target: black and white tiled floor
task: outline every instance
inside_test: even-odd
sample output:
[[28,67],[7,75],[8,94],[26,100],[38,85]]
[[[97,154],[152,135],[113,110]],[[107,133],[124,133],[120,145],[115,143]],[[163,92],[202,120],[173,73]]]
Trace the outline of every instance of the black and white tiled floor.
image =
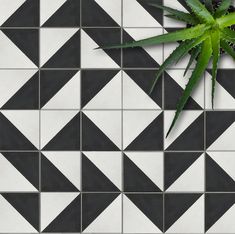
[[[164,33],[185,26],[164,17],[162,12],[149,6],[145,0],[0,0],[0,154],[0,233],[113,233],[152,233],[235,233],[235,99],[235,63],[225,57],[221,63],[216,90],[216,103],[215,110],[211,110],[210,95],[210,69],[206,72],[205,76],[191,97],[176,127],[169,138],[165,139],[165,135],[172,119],[177,102],[187,81],[183,74],[187,60],[182,61],[172,68],[165,72],[151,96],[147,95],[157,68],[176,45],[170,45],[122,50],[93,50],[98,46],[112,44]],[[183,10],[183,1],[164,0],[165,5]]]

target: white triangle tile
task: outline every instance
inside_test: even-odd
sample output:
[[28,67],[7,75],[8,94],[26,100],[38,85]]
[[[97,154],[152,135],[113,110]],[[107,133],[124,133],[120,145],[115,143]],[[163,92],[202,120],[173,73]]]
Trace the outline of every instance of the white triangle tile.
[[200,191],[204,191],[204,155],[201,155],[182,175],[166,190],[169,192],[180,192],[184,191],[191,192],[197,191],[196,192]]
[[80,189],[80,152],[53,152],[43,151],[43,155],[50,161],[51,161],[56,168],[76,187],[79,189]]
[[60,213],[80,194],[78,193],[58,193],[52,192],[54,193],[41,193],[41,230],[44,230]]
[[163,190],[163,154],[160,152],[125,152],[126,155],[145,173],[152,181],[154,183],[162,190]]
[[208,149],[209,150],[234,150],[235,148],[234,144],[235,128],[235,123],[233,123],[228,129],[219,136]]
[[183,215],[165,232],[167,233],[204,233],[204,195],[202,195]]
[[85,109],[110,109],[108,108],[115,109],[121,109],[121,72],[118,73],[118,74],[113,77],[111,81],[106,84],[88,103],[84,108]]
[[123,147],[125,148],[142,132],[160,113],[161,115],[161,111],[124,111],[123,116]]
[[208,233],[219,233],[217,234],[226,233],[235,233],[235,224],[234,220],[235,214],[235,205],[233,205],[226,213],[221,216],[218,220],[207,232]]
[[0,179],[0,191],[7,191],[9,192],[18,191],[33,192],[38,190],[19,172],[1,153],[0,155],[0,170],[1,174]]
[[122,188],[122,178],[121,174],[122,170],[122,156],[121,152],[97,152],[91,151],[93,152],[83,152],[102,172],[108,178],[121,190]]
[[[39,111],[29,110],[16,110],[18,111],[12,110],[8,110],[6,111],[2,111],[2,114],[19,130],[34,146],[38,148],[39,146]],[[27,120],[27,121],[24,120],[28,119]]]
[[147,217],[141,210],[137,208],[127,196],[125,196],[123,197],[124,201],[123,206],[124,207],[123,214],[124,215],[123,220],[123,229],[124,233],[162,233],[160,229],[150,220]]
[[42,148],[66,125],[77,113],[77,111],[41,111],[41,148]]
[[1,70],[0,73],[0,106],[2,106],[20,89],[36,72],[37,71],[29,70]]
[[111,0],[113,1],[107,0],[95,0],[96,3],[109,15],[112,19],[116,21],[117,24],[121,25],[121,1],[119,0]]
[[[125,31],[135,40],[140,40],[146,38],[155,36],[163,34],[162,33],[162,29],[160,28],[154,28],[156,29],[150,28],[152,29],[144,28],[140,28],[142,29],[136,28],[125,28]],[[163,60],[162,61],[163,47],[162,45],[155,45],[153,46],[147,46],[142,48],[159,64],[162,64]]]
[[[180,116],[175,126],[172,130],[168,137],[165,140],[165,149],[171,145],[189,126],[199,117],[202,112],[203,111],[183,111]],[[165,122],[164,134],[166,137],[167,131],[168,131],[175,114],[175,111],[165,111],[164,114],[164,124]]]
[[[184,70],[168,70],[167,72],[174,81],[183,89],[185,89],[186,86],[191,75],[191,74],[190,70],[184,78]],[[204,106],[204,79],[200,79],[200,80],[197,85],[197,86],[193,91],[190,96],[203,108]]]
[[1,209],[0,216],[0,221],[1,233],[20,233],[18,232],[25,233],[38,233],[36,229],[16,210],[7,200],[0,195],[0,205]]
[[[235,100],[231,94],[226,91],[226,89],[217,82],[216,83],[215,91],[214,104],[214,109],[234,109],[235,107]],[[205,95],[205,104],[207,109],[212,109],[211,98],[211,92],[206,92]],[[211,78],[212,76],[207,72],[206,71],[205,78],[205,90],[210,90],[211,88]]]
[[93,50],[98,47],[100,46],[94,41],[87,34],[83,29],[81,32],[81,67],[84,68],[119,68],[119,65],[114,62],[102,49],[97,50]]
[[40,56],[41,65],[45,64],[67,41],[78,31],[78,29],[66,28],[42,28],[40,31],[40,52],[41,58]]
[[0,57],[0,68],[37,68],[35,64],[15,45],[1,30],[0,32],[0,42],[1,40],[0,47],[0,52],[1,50]]
[[121,209],[122,211],[121,204],[122,202],[121,195],[120,195],[100,214],[84,231],[84,233],[120,233],[121,231],[122,226],[121,221],[122,223],[122,219],[121,215],[122,215]]
[[0,25],[2,25],[13,13],[14,15],[14,12],[26,1],[24,0],[16,0],[12,1],[6,0],[0,0],[0,7],[1,5],[0,12]]
[[48,0],[40,0],[40,24],[43,25],[57,10],[67,1],[65,0],[52,0],[54,1]]
[[153,18],[136,0],[129,0],[123,2],[123,21],[124,27],[162,27],[158,22],[158,21]]
[[209,152],[210,157],[226,172],[235,182],[235,169],[234,171],[235,165],[235,152]]
[[70,109],[76,109],[80,108],[80,72],[78,72],[50,99],[44,106],[43,109],[59,109],[63,108]]
[[161,109],[142,89],[125,73],[123,73],[123,108],[126,109]]
[[120,148],[121,148],[121,111],[84,111],[84,112],[89,119],[114,143]]

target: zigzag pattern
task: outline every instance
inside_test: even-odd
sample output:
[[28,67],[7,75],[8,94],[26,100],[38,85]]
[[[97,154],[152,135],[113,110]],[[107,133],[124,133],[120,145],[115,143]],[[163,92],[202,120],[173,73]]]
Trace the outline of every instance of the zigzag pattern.
[[[172,31],[185,26],[165,17],[163,11],[149,6],[149,0],[0,0],[0,201],[0,233],[136,233],[141,234],[152,233],[235,233],[234,221],[235,217],[235,148],[234,144],[235,128],[235,95],[234,62],[225,58],[220,65],[216,87],[215,111],[211,109],[210,97],[211,69],[209,68],[195,91],[191,96],[175,128],[169,138],[165,139],[166,132],[171,122],[178,100],[181,95],[189,77],[182,77],[187,60],[181,62],[168,69],[162,76],[153,92],[149,93],[157,69],[177,45],[149,47],[120,50],[93,50],[97,47],[140,39]],[[183,0],[155,0],[160,4],[183,10],[188,7]]]

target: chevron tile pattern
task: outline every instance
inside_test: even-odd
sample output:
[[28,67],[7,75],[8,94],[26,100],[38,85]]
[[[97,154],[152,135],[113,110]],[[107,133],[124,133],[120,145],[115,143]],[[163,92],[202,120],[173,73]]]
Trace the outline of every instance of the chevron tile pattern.
[[[132,41],[176,30],[185,26],[167,18],[161,10],[149,6],[150,0],[0,0],[0,234],[52,233],[123,234],[153,234],[162,233],[191,234],[218,233],[222,234],[235,233],[235,93],[235,63],[225,57],[219,67],[216,89],[215,107],[212,111],[210,98],[211,78],[210,66],[197,88],[192,94],[172,134],[166,140],[165,136],[175,111],[178,100],[182,93],[192,70],[183,78],[183,74],[187,59],[168,69],[160,78],[153,92],[149,93],[157,69],[178,44],[120,50],[93,50],[100,46]],[[154,0],[179,10],[187,8],[183,0]]]

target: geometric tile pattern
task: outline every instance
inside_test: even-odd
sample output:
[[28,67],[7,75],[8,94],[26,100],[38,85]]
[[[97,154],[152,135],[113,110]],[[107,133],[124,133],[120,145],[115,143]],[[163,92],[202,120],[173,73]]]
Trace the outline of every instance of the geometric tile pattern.
[[[177,102],[183,91],[191,72],[186,77],[182,77],[188,60],[182,61],[167,70],[160,78],[153,92],[149,93],[157,69],[177,45],[172,45],[119,50],[93,50],[99,46],[131,41],[175,30],[184,26],[164,16],[163,11],[149,6],[149,0],[0,0],[0,213],[0,233],[131,233],[235,233],[234,219],[235,215],[235,147],[234,143],[235,129],[235,93],[234,62],[225,57],[219,66],[214,110],[212,110],[210,97],[211,69],[209,68],[191,96],[170,136],[166,140],[165,136],[172,119]],[[155,0],[161,4],[183,10],[187,7],[183,0]]]

